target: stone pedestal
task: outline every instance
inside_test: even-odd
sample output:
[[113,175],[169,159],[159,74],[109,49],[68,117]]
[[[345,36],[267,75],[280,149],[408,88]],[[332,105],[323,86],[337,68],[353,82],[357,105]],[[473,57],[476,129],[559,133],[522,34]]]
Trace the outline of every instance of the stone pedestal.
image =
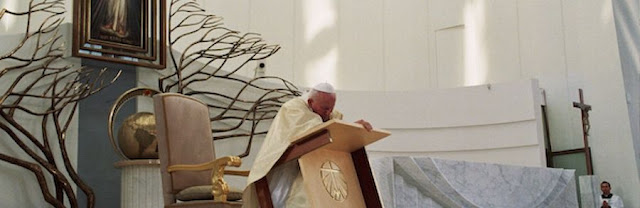
[[160,162],[156,159],[142,159],[140,160],[125,160],[117,162],[113,165],[117,168],[122,169],[121,182],[121,208],[156,208],[164,206],[162,195],[162,185],[160,171]]
[[600,207],[599,203],[599,199],[598,195],[601,194],[599,177],[594,175],[587,175],[583,176],[579,176],[580,192],[580,196],[581,204],[583,208],[593,208]]

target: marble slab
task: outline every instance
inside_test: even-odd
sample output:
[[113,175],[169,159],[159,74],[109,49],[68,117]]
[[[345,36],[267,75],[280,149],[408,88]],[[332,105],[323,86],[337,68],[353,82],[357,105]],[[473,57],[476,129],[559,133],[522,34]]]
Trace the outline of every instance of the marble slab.
[[599,195],[602,193],[600,189],[600,180],[598,176],[594,175],[585,175],[583,176],[579,176],[580,198],[582,205],[582,207],[587,208],[595,208],[600,207],[600,200]]
[[506,207],[578,207],[574,170],[569,170],[482,163],[448,160],[424,157],[386,157],[371,161],[371,165],[383,203],[386,208],[403,207],[489,207],[493,208]]

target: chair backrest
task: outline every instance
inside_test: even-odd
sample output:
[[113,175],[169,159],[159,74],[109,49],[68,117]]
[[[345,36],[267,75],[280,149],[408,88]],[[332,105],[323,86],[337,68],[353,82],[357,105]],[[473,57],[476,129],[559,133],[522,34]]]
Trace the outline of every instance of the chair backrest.
[[175,203],[174,195],[181,190],[192,186],[201,185],[211,185],[211,171],[202,171],[198,172],[188,171],[180,171],[169,173],[166,171],[168,166],[179,164],[196,164],[208,162],[215,159],[212,134],[208,107],[200,101],[194,98],[180,94],[174,93],[162,93],[154,96],[154,109],[156,118],[159,159],[161,163],[161,172],[165,205]]

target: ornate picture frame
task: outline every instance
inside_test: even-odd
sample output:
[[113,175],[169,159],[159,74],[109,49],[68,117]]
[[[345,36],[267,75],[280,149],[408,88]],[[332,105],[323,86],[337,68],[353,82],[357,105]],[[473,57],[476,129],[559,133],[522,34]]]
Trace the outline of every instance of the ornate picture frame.
[[73,27],[73,56],[126,64],[159,69],[164,69],[166,65],[166,39],[166,1],[162,0],[74,0]]

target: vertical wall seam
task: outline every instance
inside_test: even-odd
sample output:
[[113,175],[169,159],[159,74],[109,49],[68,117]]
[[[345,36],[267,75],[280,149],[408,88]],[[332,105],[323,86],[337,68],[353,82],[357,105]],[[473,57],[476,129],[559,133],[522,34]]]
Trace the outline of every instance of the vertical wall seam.
[[[563,57],[564,71],[564,75],[568,83],[570,82],[569,77],[568,57],[567,48],[566,35],[566,31],[565,20],[566,18],[564,14],[564,0],[560,2],[560,13],[561,19],[562,37]],[[566,95],[571,95],[570,91],[569,87],[570,88],[569,84],[567,84],[565,89]],[[567,96],[566,98],[569,103],[573,101]]]
[[517,35],[518,58],[519,76],[519,78],[524,78],[523,74],[522,59],[521,37],[520,28],[520,18],[519,13],[520,9],[519,4],[520,0],[519,0],[515,2],[516,19],[517,27],[516,33]]
[[291,71],[291,75],[293,83],[298,84],[300,84],[300,81],[296,79],[295,67],[295,63],[298,61],[296,56],[298,48],[297,47],[296,41],[298,38],[296,32],[296,20],[300,19],[296,17],[298,14],[297,10],[298,6],[297,5],[298,1],[296,0],[292,0],[291,8],[293,13],[291,33],[292,35],[292,43],[291,41],[292,48],[292,52]]
[[387,56],[386,43],[387,45],[386,36],[386,30],[385,24],[386,26],[386,21],[385,4],[386,0],[381,0],[381,12],[382,20],[381,18],[382,24],[381,28],[382,48],[382,57],[381,61],[383,77],[383,91],[390,91],[390,89],[388,89],[388,80],[386,62]]

